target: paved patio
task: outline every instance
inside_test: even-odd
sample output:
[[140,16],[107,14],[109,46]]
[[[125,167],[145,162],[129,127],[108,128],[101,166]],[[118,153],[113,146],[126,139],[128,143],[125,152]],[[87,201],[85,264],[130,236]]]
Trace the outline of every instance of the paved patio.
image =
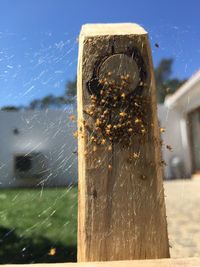
[[171,247],[171,257],[175,258],[180,257],[189,257],[200,256],[200,177],[190,180],[183,180],[167,181],[164,183],[165,189],[166,201],[167,215],[168,225],[169,239]]

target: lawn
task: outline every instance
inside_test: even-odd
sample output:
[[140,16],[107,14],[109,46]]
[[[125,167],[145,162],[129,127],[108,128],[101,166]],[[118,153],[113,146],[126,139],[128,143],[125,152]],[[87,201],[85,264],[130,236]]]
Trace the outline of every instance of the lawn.
[[77,188],[45,189],[41,190],[37,189],[18,189],[10,190],[4,189],[0,190],[0,264],[11,263],[59,262],[74,261],[76,260],[76,241],[77,219]]

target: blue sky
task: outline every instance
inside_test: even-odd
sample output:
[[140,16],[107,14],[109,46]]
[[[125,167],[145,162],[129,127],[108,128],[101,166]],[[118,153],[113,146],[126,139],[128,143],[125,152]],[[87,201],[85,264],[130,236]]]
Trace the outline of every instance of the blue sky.
[[[133,22],[141,24],[149,33],[152,49],[154,65],[157,65],[160,59],[168,57],[174,57],[173,75],[182,78],[188,77],[200,68],[200,18],[199,14],[200,6],[200,1],[196,0],[185,1],[175,0],[162,1],[154,0],[106,0],[97,1],[92,0],[15,0],[0,0],[0,106],[7,105],[25,105],[35,98],[39,98],[51,93],[52,94],[59,95],[63,93],[66,81],[74,78],[76,74],[77,56],[77,51],[78,45],[76,41],[80,31],[81,25],[87,23],[100,23]],[[159,48],[155,48],[154,43],[159,43]]]

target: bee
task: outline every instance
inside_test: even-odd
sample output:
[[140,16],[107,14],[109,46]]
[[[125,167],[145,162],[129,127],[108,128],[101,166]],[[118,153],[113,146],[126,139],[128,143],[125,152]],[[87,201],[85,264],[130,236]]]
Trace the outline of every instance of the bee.
[[97,146],[93,146],[93,152],[96,152],[97,150]]
[[134,104],[136,107],[140,107],[139,106],[137,102],[134,102]]
[[53,256],[56,254],[56,248],[51,248],[49,251],[48,255]]
[[112,165],[109,164],[108,167],[109,170],[112,170]]
[[143,81],[140,81],[139,85],[142,86],[144,85]]
[[170,151],[172,151],[173,150],[171,146],[170,145],[166,145],[166,148]]
[[96,104],[97,100],[95,99],[93,99],[91,100],[93,104]]
[[138,153],[134,152],[134,153],[130,155],[128,160],[130,161],[128,162],[133,162],[131,161],[136,160],[140,158],[140,152]]
[[91,109],[87,109],[82,111],[88,115],[93,115],[93,111],[89,110]]
[[101,128],[99,127],[95,127],[95,131],[99,132],[100,130],[101,132]]
[[75,121],[75,116],[74,115],[70,115],[69,117],[70,121]]
[[91,110],[95,110],[95,104],[91,104],[90,107]]
[[111,133],[111,130],[110,129],[106,129],[106,133],[109,134]]
[[112,145],[109,145],[108,147],[108,151],[112,151]]
[[166,166],[167,166],[166,162],[163,160],[161,160],[160,164]]
[[100,118],[99,120],[98,117],[95,123],[96,126],[100,126],[101,124]]
[[90,97],[92,100],[96,100],[96,96],[92,94]]
[[92,142],[96,142],[96,138],[93,136],[92,135],[91,140]]
[[126,85],[126,82],[123,80],[121,83],[122,86]]
[[144,175],[140,175],[140,177],[142,180],[146,180],[148,178]]
[[125,93],[122,93],[121,96],[124,100],[126,96]]
[[134,159],[139,159],[140,157],[140,152],[138,153],[134,152],[132,156]]
[[161,127],[160,130],[161,133],[165,133],[166,129],[165,131],[165,128]]
[[141,122],[142,121],[138,118],[136,118],[135,121],[136,124]]
[[101,142],[102,146],[103,145],[106,143],[106,139],[102,139]]
[[128,114],[124,112],[120,112],[119,115],[122,117],[124,117]]
[[78,138],[78,131],[75,131],[73,134],[74,138]]
[[99,83],[102,84],[104,83],[103,79],[99,79]]

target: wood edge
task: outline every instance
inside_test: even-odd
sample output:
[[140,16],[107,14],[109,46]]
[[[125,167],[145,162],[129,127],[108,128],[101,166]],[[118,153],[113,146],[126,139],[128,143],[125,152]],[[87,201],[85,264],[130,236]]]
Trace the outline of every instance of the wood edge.
[[101,267],[182,267],[195,267],[200,266],[200,258],[194,258],[196,257],[192,258],[187,258],[167,259],[143,260],[127,261],[118,261],[98,262],[92,262],[72,263],[60,263],[32,264],[28,264],[22,265],[24,264],[4,265],[0,265],[0,267],[48,267],[46,266],[53,267],[92,267],[99,267],[101,264]]
[[84,39],[83,37],[79,36],[79,48],[78,55],[77,76],[77,99],[81,100],[81,101],[78,101],[77,106],[77,120],[78,142],[78,153],[79,157],[78,158],[78,207],[79,205],[77,220],[78,218],[77,231],[77,243],[78,241],[77,250],[77,260],[81,259],[85,259],[86,251],[86,246],[82,243],[84,243],[84,239],[83,234],[85,231],[85,223],[84,225],[85,217],[85,201],[81,198],[85,197],[86,193],[86,189],[84,183],[82,183],[79,177],[85,177],[85,168],[83,167],[84,161],[84,140],[82,139],[83,131],[82,132],[81,134],[80,129],[81,127],[84,131],[83,123],[82,104],[82,70],[83,53]]
[[140,24],[130,23],[118,23],[108,24],[104,23],[106,24],[87,24],[83,25],[81,29],[80,36],[95,36],[114,35],[147,35],[147,33],[144,28],[139,25]]

